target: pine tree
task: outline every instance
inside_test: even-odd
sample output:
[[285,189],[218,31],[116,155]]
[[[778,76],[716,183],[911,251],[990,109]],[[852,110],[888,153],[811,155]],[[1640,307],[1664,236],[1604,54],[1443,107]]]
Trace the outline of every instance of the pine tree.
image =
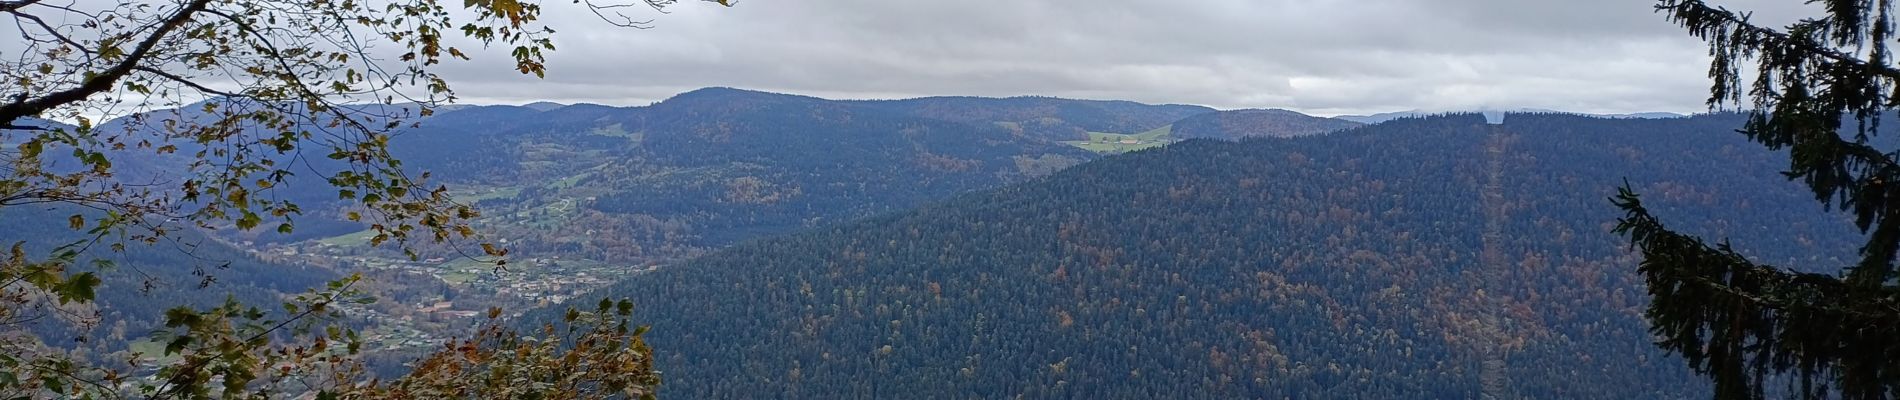
[[1854,265],[1783,267],[1759,264],[1724,242],[1714,243],[1670,230],[1644,207],[1637,193],[1626,186],[1614,200],[1627,213],[1615,231],[1628,237],[1643,257],[1640,267],[1653,298],[1646,313],[1663,349],[1684,356],[1694,370],[1712,379],[1717,399],[1755,399],[1782,392],[1804,398],[1900,399],[1900,284],[1896,283],[1895,255],[1900,246],[1900,153],[1882,150],[1875,138],[1883,118],[1900,102],[1900,76],[1887,45],[1897,37],[1891,0],[1816,0],[1826,13],[1777,29],[1754,25],[1749,15],[1693,0],[1661,0],[1656,9],[1709,45],[1712,60],[1710,107],[1739,106],[1750,114],[1740,133],[1769,149],[1790,151],[1789,179],[1802,181],[1823,205],[1851,214],[1866,238]]

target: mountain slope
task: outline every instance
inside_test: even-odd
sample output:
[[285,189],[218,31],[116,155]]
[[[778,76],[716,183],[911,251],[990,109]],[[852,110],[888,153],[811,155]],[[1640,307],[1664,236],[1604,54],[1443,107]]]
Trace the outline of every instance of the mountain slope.
[[[726,88],[708,88],[687,92],[645,108],[535,103],[524,106],[471,106],[447,108],[392,136],[391,150],[410,170],[430,172],[431,182],[455,188],[457,197],[485,205],[487,230],[510,240],[517,254],[582,256],[619,261],[647,261],[655,257],[674,257],[744,239],[913,207],[924,202],[1046,174],[1097,157],[1048,138],[1046,127],[1085,136],[1088,130],[1149,129],[1211,108],[1033,97],[1003,99],[943,97],[887,101],[844,101]],[[281,243],[356,236],[366,225],[342,221],[349,208],[321,178],[344,166],[321,157],[296,157],[298,173],[272,195],[300,202],[307,214],[290,235],[239,233],[237,239]],[[195,118],[190,107],[173,113],[152,113]],[[181,169],[174,166],[149,168],[158,172]]]
[[1624,242],[1607,232],[1617,214],[1605,198],[1627,177],[1659,212],[1689,231],[1727,237],[1769,262],[1853,248],[1852,229],[1773,173],[1784,160],[1730,133],[1741,119],[1729,115],[1670,120],[1605,120],[1573,116],[1521,114],[1496,127],[1473,115],[1407,119],[1325,136],[1226,143],[1198,141],[1101,160],[1047,178],[895,215],[745,244],[618,284],[601,294],[633,297],[667,377],[666,395],[700,398],[1004,398],[1475,398],[1485,396],[1547,398],[1681,398],[1707,395],[1680,362],[1653,349],[1639,313],[1645,300]]
[[[1093,158],[1092,154],[1050,141],[1021,137],[991,122],[969,123],[921,117],[877,104],[711,87],[686,93],[651,106],[624,108],[578,105],[544,111],[512,106],[479,107],[442,114],[399,136],[393,146],[409,164],[474,191],[503,195],[479,195],[492,227],[519,252],[628,260],[724,245],[738,240],[903,209],[965,191],[987,188],[1044,174]],[[549,206],[572,204],[553,213]]]
[[[150,339],[149,334],[162,326],[164,312],[171,307],[186,306],[202,309],[218,305],[228,297],[267,310],[276,310],[286,293],[300,293],[343,276],[331,270],[301,263],[266,260],[190,229],[177,229],[156,244],[126,243],[123,251],[112,251],[105,245],[92,246],[69,267],[69,273],[93,272],[103,280],[94,302],[82,310],[99,314],[77,313],[81,317],[97,317],[106,324],[90,328],[71,323],[71,318],[42,318],[29,324],[26,328],[44,342],[55,347],[90,350],[90,354],[118,362],[110,353],[127,349],[133,342]],[[78,206],[12,206],[0,212],[0,226],[4,226],[30,258],[45,259],[58,247],[91,239],[85,232],[67,228],[67,217],[81,214],[92,220],[102,213]],[[28,315],[46,310],[28,309]],[[94,260],[108,262],[105,267]]]
[[1184,105],[1151,105],[1125,101],[1074,100],[1048,97],[981,98],[975,97],[927,97],[914,99],[860,102],[867,105],[884,108],[920,117],[975,124],[999,124],[1018,134],[1048,140],[1087,140],[1090,132],[1130,134],[1154,130],[1186,117],[1216,111],[1212,108]]
[[1174,138],[1181,139],[1203,138],[1232,139],[1261,136],[1276,137],[1290,137],[1323,134],[1352,128],[1365,124],[1339,119],[1316,117],[1286,110],[1274,109],[1249,109],[1224,111],[1196,115],[1174,123],[1172,131]]

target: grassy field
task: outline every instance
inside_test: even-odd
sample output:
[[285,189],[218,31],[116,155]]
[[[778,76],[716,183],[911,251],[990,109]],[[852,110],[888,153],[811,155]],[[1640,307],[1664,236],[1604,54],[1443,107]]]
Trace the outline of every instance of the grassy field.
[[323,239],[319,240],[319,243],[327,244],[333,246],[342,247],[361,246],[366,245],[371,237],[375,236],[375,231],[366,229],[358,232]]
[[[1171,126],[1164,126],[1159,128],[1145,132],[1133,134],[1122,134],[1099,132],[1088,132],[1089,139],[1082,141],[1066,141],[1063,143],[1099,153],[1117,153],[1140,150],[1150,148],[1164,146],[1174,141],[1171,135]],[[1122,143],[1129,140],[1136,143]]]
[[448,283],[457,284],[465,284],[485,273],[493,271],[494,265],[462,257],[454,257],[436,267],[440,269],[436,275]]
[[475,189],[463,191],[453,191],[449,194],[457,201],[466,204],[471,204],[485,200],[502,198],[511,199],[519,195],[522,189],[518,187],[507,187],[503,188]]
[[645,131],[628,131],[621,123],[615,123],[608,126],[595,128],[589,133],[596,135],[627,138],[631,142],[637,145],[643,142],[646,135]]
[[572,188],[582,180],[592,176],[594,172],[585,172],[555,181],[547,185],[547,188],[552,189],[567,189]]

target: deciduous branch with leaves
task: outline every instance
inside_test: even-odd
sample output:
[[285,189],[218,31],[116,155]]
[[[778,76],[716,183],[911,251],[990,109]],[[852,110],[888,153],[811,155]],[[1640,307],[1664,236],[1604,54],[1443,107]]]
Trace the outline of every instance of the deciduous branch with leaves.
[[[57,248],[50,255],[32,256],[16,244],[0,271],[0,377],[0,396],[157,397],[248,397],[263,391],[366,387],[346,373],[330,383],[310,383],[324,371],[346,372],[355,333],[329,328],[299,344],[290,327],[326,321],[338,302],[366,299],[351,291],[355,276],[289,302],[283,312],[265,312],[234,302],[202,311],[181,307],[164,316],[172,334],[164,351],[180,360],[158,370],[156,383],[134,384],[126,369],[84,364],[13,328],[90,303],[101,280],[79,260],[98,243],[119,251],[128,244],[157,244],[186,229],[270,229],[290,233],[303,207],[272,192],[301,178],[335,187],[338,198],[355,204],[348,218],[370,224],[373,244],[396,243],[413,257],[411,242],[480,240],[470,223],[478,211],[451,198],[425,174],[411,174],[389,150],[390,135],[456,98],[449,82],[435,71],[441,63],[468,60],[490,49],[502,50],[519,73],[543,77],[555,30],[541,22],[540,3],[514,0],[465,0],[458,4],[427,0],[191,0],[124,2],[0,0],[0,18],[9,19],[20,45],[0,51],[0,208],[57,203],[86,211],[61,221],[90,238]],[[677,0],[587,1],[575,2],[614,26],[645,27],[648,21],[628,16],[631,5],[662,12]],[[485,330],[476,341],[449,347],[444,354],[463,354],[515,335]],[[128,159],[174,160],[146,170],[125,168]],[[617,331],[585,340],[637,340],[638,333]],[[487,259],[501,265],[507,250],[484,244]],[[651,385],[658,381],[636,380],[602,385]],[[541,355],[572,351],[558,346]]]

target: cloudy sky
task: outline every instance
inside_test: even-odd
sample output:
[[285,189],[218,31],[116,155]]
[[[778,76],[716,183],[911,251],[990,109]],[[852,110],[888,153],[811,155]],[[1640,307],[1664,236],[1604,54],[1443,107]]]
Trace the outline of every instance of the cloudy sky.
[[[1139,0],[740,0],[731,8],[687,0],[671,8],[671,14],[634,14],[655,21],[653,30],[615,28],[567,1],[548,1],[549,20],[559,29],[547,79],[540,80],[514,75],[495,52],[479,62],[454,65],[449,74],[467,103],[518,103],[540,100],[641,105],[698,87],[726,86],[839,98],[892,98],[943,95],[1013,96],[1034,95],[1206,105],[1221,108],[1285,108],[1323,115],[1392,111],[1532,107],[1584,112],[1701,111],[1706,93],[1706,48],[1652,10],[1652,0],[1206,0],[1190,2]],[[1758,21],[1803,14],[1799,0],[1716,0],[1712,3],[1758,11]]]

